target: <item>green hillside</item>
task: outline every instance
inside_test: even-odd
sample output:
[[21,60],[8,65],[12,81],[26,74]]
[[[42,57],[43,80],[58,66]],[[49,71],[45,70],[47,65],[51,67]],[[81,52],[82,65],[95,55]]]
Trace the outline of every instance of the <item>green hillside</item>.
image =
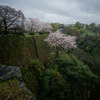
[[[36,55],[36,51],[34,45],[34,41],[33,36],[29,37],[18,36],[14,35],[7,35],[5,36],[0,36],[0,62],[1,64],[14,65],[18,65],[18,66],[27,64],[31,59],[36,59],[37,57]],[[51,50],[50,49],[44,41],[44,39],[45,39],[47,35],[38,35],[34,36],[35,38],[37,49],[39,57],[41,60],[45,60],[47,56],[48,57],[49,55]]]

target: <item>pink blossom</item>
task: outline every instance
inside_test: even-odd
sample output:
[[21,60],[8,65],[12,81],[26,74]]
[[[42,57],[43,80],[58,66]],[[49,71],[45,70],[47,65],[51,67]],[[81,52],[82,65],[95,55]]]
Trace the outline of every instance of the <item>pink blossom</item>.
[[49,36],[43,41],[46,41],[48,44],[49,45],[52,47],[56,48],[60,48],[60,50],[68,51],[69,49],[76,48],[77,47],[76,42],[76,38],[77,37],[73,36],[68,35],[68,36],[64,34],[63,34],[59,31],[58,31],[54,33],[50,33]]
[[45,22],[41,22],[39,19],[35,18],[27,18],[25,21],[25,30],[31,32],[50,32],[51,31],[51,27],[50,23]]

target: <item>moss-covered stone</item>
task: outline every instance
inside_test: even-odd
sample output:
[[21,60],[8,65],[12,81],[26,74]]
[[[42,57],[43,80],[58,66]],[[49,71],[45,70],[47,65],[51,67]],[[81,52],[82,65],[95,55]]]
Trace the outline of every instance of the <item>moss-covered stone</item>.
[[16,78],[21,80],[22,75],[21,77],[21,72],[19,67],[11,66],[2,65],[0,68],[0,79],[1,81],[5,81],[16,77]]

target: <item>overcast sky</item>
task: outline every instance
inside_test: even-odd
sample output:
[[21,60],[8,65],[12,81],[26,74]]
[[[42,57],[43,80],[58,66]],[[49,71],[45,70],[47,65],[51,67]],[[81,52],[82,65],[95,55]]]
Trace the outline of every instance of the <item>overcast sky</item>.
[[98,24],[100,23],[100,0],[0,0],[0,4],[8,5],[14,8],[22,10],[23,14],[24,12],[25,17],[33,17],[38,18],[42,21],[51,22],[57,22],[67,24],[72,24],[78,21],[82,22],[83,23],[90,23],[94,22]]

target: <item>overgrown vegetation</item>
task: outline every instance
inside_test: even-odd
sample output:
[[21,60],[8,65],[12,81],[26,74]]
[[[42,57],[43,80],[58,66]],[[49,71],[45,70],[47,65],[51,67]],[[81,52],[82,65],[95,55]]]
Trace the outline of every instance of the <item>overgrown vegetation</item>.
[[90,36],[88,35],[83,38],[79,38],[77,41],[78,44],[80,48],[86,52],[90,53],[92,55],[100,55],[100,36]]
[[34,40],[32,36],[30,37],[26,37],[14,35],[2,35],[4,36],[0,36],[0,62],[1,64],[12,65],[20,66],[20,65],[22,66],[28,64],[28,62],[32,59],[37,58],[36,51],[36,50],[35,46],[36,45],[37,46],[37,50],[39,57],[42,61],[47,59],[45,58],[48,57],[51,51],[50,52],[49,46],[46,46],[48,45],[44,42],[44,38],[45,39],[47,35],[39,35],[34,36],[35,40],[36,43],[35,43],[35,45],[34,44]]
[[[82,100],[83,98],[86,99],[91,100],[95,100],[92,98],[97,98],[98,100],[98,96],[92,94],[93,92],[98,95],[99,95],[99,91],[98,93],[96,92],[97,90],[96,84],[99,84],[100,82],[99,77],[95,75],[90,71],[89,67],[85,65],[81,62],[74,56],[71,53],[70,58],[68,61],[66,58],[62,60],[62,59],[58,58],[60,59],[55,60],[52,58],[53,59],[49,59],[49,61],[44,63],[44,64],[38,60],[34,60],[29,63],[30,64],[23,68],[22,67],[23,78],[26,84],[32,92],[36,95],[37,99],[42,100]],[[89,95],[88,93],[89,91]]]
[[5,82],[0,82],[0,100],[30,100],[31,97],[28,93],[28,89],[26,87],[20,88],[18,86],[19,83],[18,82],[16,79],[11,79],[13,80],[9,80]]

